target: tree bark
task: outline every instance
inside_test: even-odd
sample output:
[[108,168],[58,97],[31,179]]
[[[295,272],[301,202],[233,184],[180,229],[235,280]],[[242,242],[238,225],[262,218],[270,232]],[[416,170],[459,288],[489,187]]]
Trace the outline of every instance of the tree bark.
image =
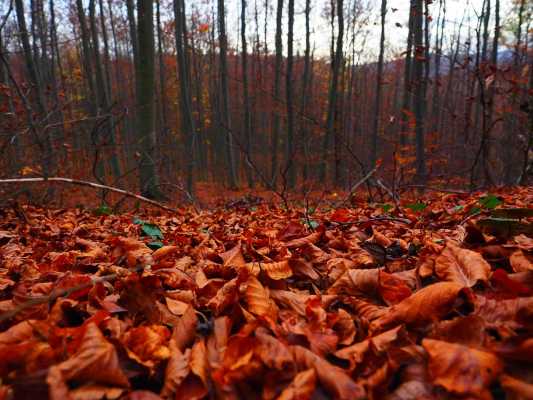
[[281,82],[282,62],[282,24],[283,0],[278,0],[277,3],[276,22],[275,41],[275,71],[273,92],[274,110],[274,115],[272,139],[271,177],[272,185],[275,188],[278,174],[278,143],[280,138],[281,120],[279,113],[280,87]]
[[415,131],[416,135],[416,175],[415,180],[421,184],[425,183],[426,177],[425,144],[425,100],[424,93],[425,79],[423,74],[425,59],[425,47],[423,37],[424,0],[415,0],[414,33],[414,44],[415,48],[414,59],[414,96],[413,100],[414,104],[414,111],[416,123]]
[[[344,21],[343,16],[343,0],[337,0],[337,9],[338,31],[336,43],[336,47],[333,60],[331,80],[330,83],[328,99],[328,107],[326,121],[326,130],[323,143],[323,158],[320,170],[320,181],[325,182],[327,178],[327,173],[329,161],[328,153],[329,153],[332,142],[336,140],[335,123],[335,117],[337,102],[337,91],[340,68],[343,56],[342,50],[343,48]],[[335,174],[337,179],[338,175],[338,160],[335,159],[335,165],[336,169]]]
[[189,64],[187,58],[187,50],[185,46],[185,34],[184,30],[185,16],[185,6],[183,0],[174,0],[175,26],[175,33],[177,61],[179,75],[180,93],[180,110],[182,130],[184,131],[186,142],[186,177],[187,191],[194,194],[194,185],[193,174],[195,158],[194,140],[195,132],[194,118],[192,112],[192,105]]
[[[253,158],[252,151],[251,111],[249,94],[248,79],[247,54],[246,22],[246,0],[241,0],[241,35],[242,49],[241,53],[242,65],[243,99],[244,106],[243,123],[243,131],[245,140],[247,156],[251,159]],[[249,187],[253,188],[254,184],[253,177],[253,171],[252,167],[248,165],[246,169],[247,182]]]
[[227,58],[227,40],[225,20],[225,0],[217,0],[218,8],[219,47],[219,68],[220,90],[221,113],[220,120],[222,127],[221,132],[225,132],[226,165],[228,170],[229,186],[233,189],[238,188],[238,179],[236,169],[236,165],[231,127],[231,121],[229,111],[228,73]]
[[381,0],[381,24],[380,47],[378,60],[375,99],[375,111],[370,154],[370,168],[374,168],[376,166],[377,152],[377,147],[380,125],[380,117],[382,94],[383,72],[384,51],[385,35],[385,27],[387,8],[387,0]]
[[154,97],[154,80],[155,76],[154,63],[155,50],[153,24],[153,0],[138,0],[137,5],[138,62],[136,64],[136,100],[138,151],[140,155],[139,166],[140,188],[143,196],[154,199],[162,197],[159,187],[159,178],[154,157],[155,137],[154,126],[155,122]]
[[294,188],[296,182],[296,178],[294,162],[294,158],[296,155],[294,149],[294,122],[293,99],[293,42],[294,20],[294,0],[288,0],[288,23],[287,46],[287,60],[286,83],[286,95],[287,117],[287,141],[285,163],[286,161],[287,184],[290,189]]
[[300,104],[300,135],[303,151],[303,161],[302,172],[304,183],[309,177],[308,165],[309,159],[309,147],[305,117],[308,100],[308,89],[310,82],[310,25],[310,14],[311,8],[310,6],[311,0],[306,0],[305,4],[305,41],[304,68],[302,80],[302,84]]

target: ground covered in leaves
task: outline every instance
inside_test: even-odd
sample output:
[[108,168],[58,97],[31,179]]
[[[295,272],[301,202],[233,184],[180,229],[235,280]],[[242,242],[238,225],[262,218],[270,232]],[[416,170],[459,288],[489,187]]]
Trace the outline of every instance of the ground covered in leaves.
[[388,204],[355,203],[350,207],[286,208],[245,200],[207,211],[184,209],[177,214],[145,213],[110,215],[105,210],[53,209],[17,206],[0,210],[0,398],[102,399],[205,399],[452,399],[533,399],[533,244],[531,222],[533,191],[524,188],[493,194],[436,194],[416,201]]

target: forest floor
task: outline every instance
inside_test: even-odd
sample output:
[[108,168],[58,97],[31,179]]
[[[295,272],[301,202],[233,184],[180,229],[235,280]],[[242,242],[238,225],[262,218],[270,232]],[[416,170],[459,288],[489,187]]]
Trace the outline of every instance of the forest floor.
[[369,202],[360,199],[342,207],[335,192],[308,203],[301,200],[282,207],[261,196],[250,196],[223,202],[206,210],[184,207],[173,213],[158,210],[115,213],[111,208],[44,208],[16,203],[0,210],[0,398],[107,399],[209,398],[248,399],[448,399],[533,398],[533,188],[515,188],[475,194],[433,193],[396,202]]

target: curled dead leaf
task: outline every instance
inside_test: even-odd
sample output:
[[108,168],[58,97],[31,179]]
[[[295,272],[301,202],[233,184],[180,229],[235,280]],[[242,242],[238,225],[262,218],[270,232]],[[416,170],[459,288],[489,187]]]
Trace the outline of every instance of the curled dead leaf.
[[435,273],[441,280],[459,283],[464,286],[471,287],[475,285],[478,281],[487,282],[490,276],[491,268],[489,264],[483,259],[482,255],[471,250],[461,248],[452,242],[448,242],[445,248],[435,261]]
[[458,301],[463,300],[470,301],[467,297],[464,299],[460,296],[464,291],[464,286],[458,283],[452,282],[439,282],[423,288],[404,300],[390,308],[388,312],[376,320],[371,323],[371,330],[381,330],[386,327],[398,323],[404,323],[414,326],[420,326],[440,319],[459,305]]
[[461,345],[432,339],[423,339],[422,345],[428,353],[429,357],[429,372],[434,384],[444,387],[448,392],[464,395],[470,395],[485,399],[492,399],[487,387],[496,379],[503,369],[503,365],[497,356],[491,353]]

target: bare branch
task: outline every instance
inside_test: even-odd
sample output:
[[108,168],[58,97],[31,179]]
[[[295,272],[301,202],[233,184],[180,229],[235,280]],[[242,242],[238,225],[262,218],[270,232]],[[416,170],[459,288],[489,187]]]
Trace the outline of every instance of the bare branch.
[[176,209],[165,205],[161,203],[125,190],[92,182],[62,177],[49,177],[47,178],[41,177],[35,178],[22,178],[4,179],[0,180],[0,184],[32,183],[49,182],[60,182],[73,184],[75,185],[91,187],[97,189],[101,189],[110,191],[124,195],[152,205],[167,211],[176,212]]

